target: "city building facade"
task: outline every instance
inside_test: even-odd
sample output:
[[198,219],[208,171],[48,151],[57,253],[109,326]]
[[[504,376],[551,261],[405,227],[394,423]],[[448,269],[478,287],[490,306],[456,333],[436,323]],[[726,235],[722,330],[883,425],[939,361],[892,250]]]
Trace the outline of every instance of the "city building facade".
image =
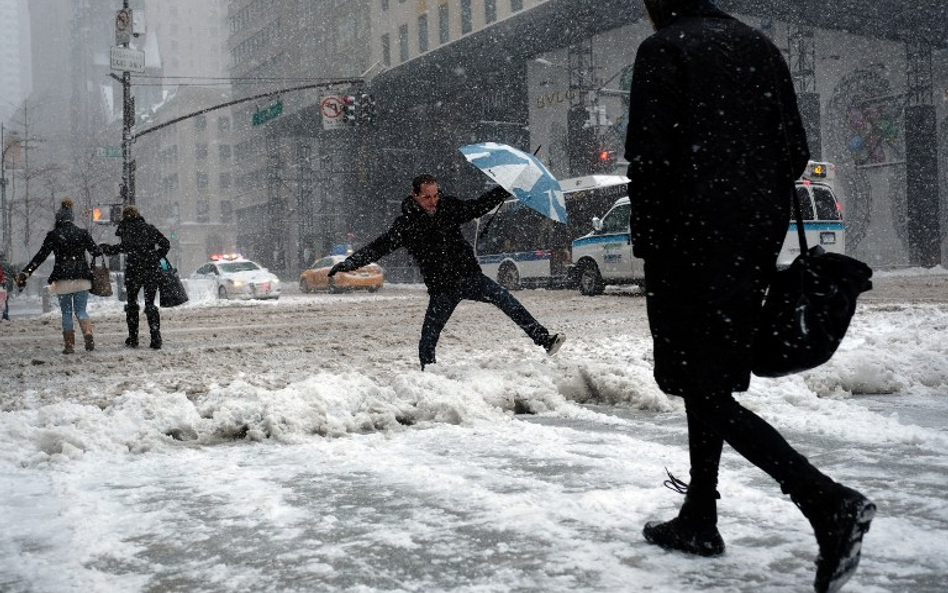
[[230,101],[230,92],[212,88],[180,87],[169,94],[162,103],[155,106],[146,121],[139,120],[140,131],[148,131],[136,141],[136,201],[145,218],[157,226],[172,242],[169,260],[185,274],[191,273],[208,260],[210,255],[236,252],[236,228],[233,201],[235,169],[234,165],[232,117],[229,109],[215,110],[164,126],[172,120]]
[[[370,66],[370,0],[321,0],[310,2],[294,0],[233,0],[228,7],[230,70],[236,99],[275,93],[234,107],[235,164],[235,204],[239,250],[277,271],[287,271],[290,275],[345,240],[350,228],[344,216],[352,202],[351,194],[360,173],[356,164],[360,145],[354,128],[338,126],[340,98],[355,92],[354,84]],[[310,87],[281,94],[278,90]]]
[[[133,7],[145,9],[154,34],[139,41],[147,54],[159,54],[136,81],[137,130],[182,116],[190,106],[223,100],[221,91],[229,87],[230,136],[205,139],[232,147],[228,163],[208,157],[206,195],[194,146],[203,142],[182,122],[182,130],[144,135],[135,144],[140,204],[156,199],[154,216],[179,225],[224,225],[187,243],[206,252],[220,242],[289,275],[339,245],[360,246],[387,226],[408,193],[410,178],[425,171],[439,176],[445,191],[469,198],[489,187],[489,180],[465,161],[457,148],[472,142],[502,142],[537,154],[560,177],[622,170],[623,125],[636,46],[651,32],[640,3],[625,0],[223,0],[201,3],[132,1]],[[792,67],[814,156],[836,163],[852,253],[876,266],[933,265],[948,257],[948,5],[926,1],[909,10],[891,0],[853,8],[853,2],[729,0],[721,6],[774,39]],[[89,201],[114,197],[121,163],[99,156],[116,144],[121,88],[109,76],[108,47],[114,43],[113,19],[119,0],[31,0],[33,92],[14,116],[34,176],[23,174],[17,186],[18,228],[26,225],[25,177],[37,198],[28,203],[52,216],[53,203],[62,195],[90,196]],[[345,124],[345,97],[372,96],[373,117]],[[162,159],[172,144],[180,147],[177,191],[168,179],[174,173]],[[189,89],[199,81],[219,96],[204,96]],[[208,129],[227,111],[207,113]],[[215,59],[225,72],[215,81]]]

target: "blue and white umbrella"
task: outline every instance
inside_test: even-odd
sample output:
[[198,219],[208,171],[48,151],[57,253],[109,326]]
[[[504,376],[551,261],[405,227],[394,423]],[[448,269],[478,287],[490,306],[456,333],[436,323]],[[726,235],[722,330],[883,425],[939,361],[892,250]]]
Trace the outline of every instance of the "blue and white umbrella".
[[520,202],[557,222],[567,223],[567,216],[563,192],[558,181],[536,157],[504,144],[489,142],[464,146],[460,148],[466,159],[493,179],[502,187],[512,193]]

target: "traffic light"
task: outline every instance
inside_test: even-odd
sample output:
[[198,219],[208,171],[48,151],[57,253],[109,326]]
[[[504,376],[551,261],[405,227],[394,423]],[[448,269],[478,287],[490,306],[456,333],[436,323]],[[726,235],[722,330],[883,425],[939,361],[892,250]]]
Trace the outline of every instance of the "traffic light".
[[100,224],[118,224],[121,220],[122,204],[100,204],[93,206],[91,214],[92,222]]
[[356,125],[358,116],[358,98],[354,95],[347,95],[343,97],[343,121],[349,125]]
[[615,166],[617,154],[615,150],[611,150],[607,148],[600,148],[598,155],[597,172],[610,173],[612,172]]
[[358,97],[358,102],[357,123],[364,124],[371,124],[374,120],[376,116],[376,101],[370,94],[363,92]]

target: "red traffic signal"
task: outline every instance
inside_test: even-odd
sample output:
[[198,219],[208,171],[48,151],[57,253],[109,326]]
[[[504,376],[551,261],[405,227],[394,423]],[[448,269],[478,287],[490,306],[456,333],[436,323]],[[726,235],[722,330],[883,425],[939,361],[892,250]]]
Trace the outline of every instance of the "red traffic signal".
[[358,101],[356,96],[352,95],[347,95],[343,97],[343,118],[344,122],[351,125],[355,125],[358,114]]

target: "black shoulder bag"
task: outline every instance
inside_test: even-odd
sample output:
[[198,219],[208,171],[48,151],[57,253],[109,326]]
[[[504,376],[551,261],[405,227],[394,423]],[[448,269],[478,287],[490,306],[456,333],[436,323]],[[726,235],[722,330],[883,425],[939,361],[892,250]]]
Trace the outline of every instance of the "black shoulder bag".
[[[762,377],[779,377],[811,369],[828,361],[836,351],[847,330],[856,308],[857,296],[872,288],[872,270],[866,264],[846,255],[826,252],[820,245],[808,250],[799,198],[792,186],[794,210],[801,252],[788,268],[777,271],[767,293],[754,342],[752,373]],[[788,152],[788,164],[792,161],[786,120],[775,68],[771,62]]]
[[794,206],[801,252],[788,268],[776,272],[767,293],[753,348],[753,374],[763,377],[778,377],[811,369],[829,361],[844,337],[856,308],[857,296],[872,288],[872,271],[866,264],[846,255],[826,252],[820,245],[808,250],[802,220],[799,198],[794,190]]
[[183,304],[189,300],[186,290],[176,270],[166,259],[162,258],[160,266],[159,301],[160,307],[165,308],[174,307]]

